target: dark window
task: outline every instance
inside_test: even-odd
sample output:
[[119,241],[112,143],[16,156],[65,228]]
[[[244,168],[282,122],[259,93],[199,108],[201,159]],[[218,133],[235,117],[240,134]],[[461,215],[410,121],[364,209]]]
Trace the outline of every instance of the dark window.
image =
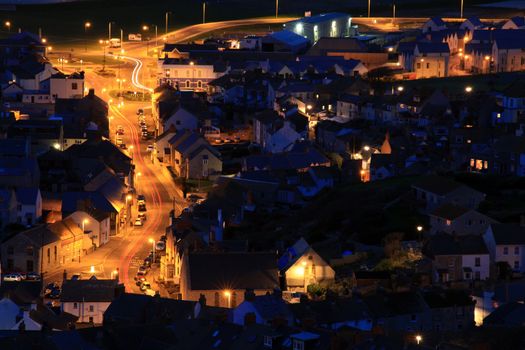
[[480,259],[481,258],[477,257],[475,259],[475,266],[478,267],[480,266]]
[[47,255],[48,265],[50,262],[50,248],[48,248],[47,251]]
[[78,88],[78,83],[72,83],[71,87],[73,91],[74,90],[77,90]]
[[27,248],[26,246],[26,252],[27,256],[33,256],[34,254],[34,250],[32,246],[28,246]]
[[7,259],[7,269],[8,271],[12,271],[14,268],[14,263],[13,259]]
[[508,255],[508,247],[504,247],[503,249],[503,253],[504,255]]
[[520,253],[520,249],[517,245],[515,248],[514,246],[514,253],[515,255],[519,255]]
[[78,308],[78,304],[76,303],[77,302],[73,303],[73,308],[76,309]]

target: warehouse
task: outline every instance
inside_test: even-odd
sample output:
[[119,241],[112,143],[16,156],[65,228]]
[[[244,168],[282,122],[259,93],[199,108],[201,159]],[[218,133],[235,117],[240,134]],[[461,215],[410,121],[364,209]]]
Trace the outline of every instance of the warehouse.
[[346,37],[352,35],[351,21],[352,19],[350,15],[342,13],[328,13],[326,14],[322,14],[310,17],[306,17],[293,21],[284,24],[285,29],[289,30],[308,39],[313,43],[323,37]]

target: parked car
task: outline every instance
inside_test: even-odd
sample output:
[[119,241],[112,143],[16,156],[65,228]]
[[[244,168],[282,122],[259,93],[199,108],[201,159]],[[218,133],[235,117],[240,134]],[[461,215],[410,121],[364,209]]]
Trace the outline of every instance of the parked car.
[[139,271],[143,271],[141,272],[147,273],[147,272],[149,268],[149,266],[145,265],[141,265],[138,270]]
[[23,280],[24,279],[22,275],[18,273],[11,273],[3,276],[3,280],[6,281],[14,281],[18,282]]
[[140,204],[145,204],[145,196],[141,194],[137,195],[137,202],[140,206]]
[[144,114],[144,110],[141,108],[140,107],[137,111],[137,115],[143,115]]
[[165,250],[166,246],[165,242],[163,241],[158,241],[155,246],[155,248],[157,251],[161,251]]
[[52,290],[56,289],[60,289],[60,287],[58,283],[57,282],[53,282],[46,285],[46,286],[44,290],[44,295],[50,294]]
[[138,211],[141,212],[145,212],[147,211],[145,203],[140,204],[139,202],[138,207]]
[[147,147],[147,152],[152,152],[154,150],[154,146],[153,144],[149,144]]
[[35,281],[39,281],[41,278],[42,277],[38,274],[34,272],[30,272],[26,274],[25,278],[26,280]]
[[124,133],[124,129],[122,125],[118,125],[116,131],[117,134],[119,135],[123,135]]
[[139,218],[137,218],[134,222],[134,226],[143,226],[142,220]]
[[127,145],[124,143],[123,143],[119,145],[120,148],[124,150],[128,149],[127,148]]
[[76,281],[76,280],[80,280],[81,279],[81,275],[79,274],[73,274],[71,278],[71,280]]
[[142,271],[138,271],[135,277],[136,285],[139,286],[144,280],[145,282],[145,277],[146,273]]
[[142,291],[146,291],[147,289],[151,289],[151,285],[150,282],[146,281],[145,281],[141,284],[140,289]]
[[61,290],[59,289],[53,289],[47,296],[48,298],[55,299],[59,299],[61,295]]
[[147,217],[145,212],[139,212],[138,217],[143,222],[147,220]]
[[156,295],[158,293],[152,289],[146,289],[144,292],[144,294],[152,297]]

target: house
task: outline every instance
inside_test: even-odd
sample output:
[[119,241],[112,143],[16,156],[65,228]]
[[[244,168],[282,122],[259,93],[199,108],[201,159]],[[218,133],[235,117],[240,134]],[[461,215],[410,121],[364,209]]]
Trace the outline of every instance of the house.
[[120,294],[124,293],[124,286],[116,279],[97,279],[94,275],[88,279],[68,280],[64,280],[62,284],[62,291],[60,299],[62,311],[79,317],[77,322],[82,323],[102,324],[105,311],[107,310],[112,301],[119,297]]
[[18,305],[9,298],[3,296],[3,299],[0,299],[0,331],[15,330],[19,330],[20,325],[23,324],[24,330],[31,331],[39,331],[42,329],[42,325],[34,321],[29,315],[29,311],[25,311],[21,309]]
[[445,203],[429,213],[430,219],[430,234],[434,234],[438,232],[444,232],[449,234],[458,235],[472,234],[475,235],[481,235],[485,233],[489,225],[496,222],[495,220],[475,210],[466,208],[450,203]]
[[468,18],[460,25],[459,29],[464,30],[466,30],[472,33],[476,30],[485,29],[486,27],[487,26],[483,23],[481,21],[478,17],[474,16]]
[[515,16],[510,19],[503,24],[502,28],[503,30],[514,29],[514,30],[519,29],[525,29],[525,17],[521,16]]
[[162,127],[159,131],[163,132],[173,127],[178,131],[183,131],[187,130],[191,131],[195,131],[198,129],[199,119],[199,115],[194,114],[189,108],[179,104],[180,105],[175,106],[169,113],[161,115],[162,121],[163,119]]
[[422,291],[422,295],[431,312],[433,322],[432,329],[437,332],[443,332],[452,331],[450,332],[460,331],[474,327],[474,314],[475,302],[467,291],[462,290],[433,288]]
[[49,78],[50,82],[50,87],[49,92],[53,99],[54,100],[58,98],[63,99],[79,99],[84,97],[84,72],[75,72],[70,74],[66,74],[59,72],[54,74]]
[[359,117],[360,115],[359,109],[362,102],[362,98],[360,96],[348,94],[343,94],[337,101],[337,107],[336,112],[337,116],[341,116],[350,119],[354,119]]
[[486,280],[490,275],[490,257],[489,252],[482,237],[475,235],[456,236],[440,233],[432,236],[425,245],[423,251],[425,256],[429,257],[432,261],[432,266],[434,275],[433,278],[436,282],[443,283],[458,281]]
[[487,229],[483,237],[489,251],[492,261],[496,263],[505,262],[514,271],[521,272],[521,273],[525,272],[525,227],[520,224],[508,223],[503,224],[493,223]]
[[517,123],[525,114],[525,83],[522,82],[521,79],[517,79],[506,88],[502,93],[502,101],[503,111],[498,118],[499,120],[496,122],[509,123]]
[[422,27],[422,33],[441,31],[447,29],[447,26],[445,22],[441,18],[437,17],[432,17],[424,23]]
[[291,291],[300,291],[307,292],[307,285],[333,281],[335,278],[335,272],[331,266],[302,238],[301,238],[285,251],[279,260],[279,268],[281,276],[284,276],[285,284],[285,289]]
[[295,33],[289,30],[282,30],[275,32],[271,33],[265,36],[261,40],[261,49],[264,51],[288,51],[297,54],[304,53],[306,50],[310,42],[308,39],[301,35]]
[[313,326],[333,330],[338,330],[345,327],[349,327],[363,331],[371,331],[373,326],[373,316],[366,304],[363,300],[357,297],[353,298],[338,298],[334,300],[320,300],[318,301],[308,300],[297,303],[290,304],[289,307],[293,316],[295,323],[302,326]]
[[16,193],[11,189],[0,189],[0,228],[4,228],[7,225],[11,223],[15,223],[17,219],[18,206],[18,202],[16,197]]
[[87,212],[82,210],[78,210],[68,216],[70,218],[83,230],[84,234],[88,236],[92,243],[93,250],[109,242],[110,230],[110,215],[100,210],[86,208]]
[[293,31],[296,34],[305,37],[312,43],[316,43],[320,38],[327,37],[343,37],[350,36],[352,32],[351,16],[343,13],[328,13],[324,14],[321,14],[309,17],[305,17],[283,24],[283,28]]
[[421,295],[417,292],[408,292],[384,293],[384,292],[365,296],[363,300],[372,316],[374,328],[383,330],[387,334],[391,332],[410,332],[426,330],[431,328],[432,321],[430,309]]
[[42,214],[42,197],[39,188],[35,187],[23,188],[21,187],[16,189],[17,209],[17,223],[27,226],[31,226],[40,221]]
[[220,174],[222,170],[222,162],[220,158],[220,153],[214,148],[201,136],[195,132],[187,131],[180,131],[171,138],[168,142],[170,145],[171,162],[175,172],[178,176],[195,179],[203,179]]
[[450,50],[448,44],[440,42],[441,43],[425,42],[418,42],[414,50],[413,65],[416,76],[416,79],[436,77],[448,77]]
[[255,295],[263,295],[279,288],[278,274],[276,256],[272,253],[252,252],[248,253],[240,252],[213,253],[203,252],[195,252],[184,255],[182,265],[180,289],[182,299],[197,301],[203,296],[214,306],[233,308],[244,301],[244,293],[246,289],[251,289]]
[[1,258],[3,271],[18,272],[35,272],[41,274],[49,271],[53,271],[60,267],[63,261],[62,256],[62,245],[60,233],[56,230],[52,230],[49,226],[42,225],[30,229],[7,237],[2,243],[0,248],[2,253]]
[[234,324],[243,325],[249,324],[251,318],[258,324],[269,325],[280,322],[290,326],[294,324],[294,319],[291,311],[287,303],[283,300],[280,292],[274,292],[273,294],[256,296],[251,290],[245,291],[244,301],[232,310],[233,322]]
[[470,209],[477,209],[479,205],[485,198],[485,194],[450,179],[438,176],[426,176],[412,183],[412,190],[415,196],[416,201],[418,201],[422,209],[426,212],[430,212],[444,203],[450,203],[462,207]]
[[169,162],[171,158],[170,148],[168,142],[171,138],[175,136],[177,130],[173,127],[169,128],[162,133],[156,137],[154,145],[154,156],[161,162]]
[[159,85],[164,84],[168,84],[181,90],[200,91],[207,91],[208,83],[217,78],[228,72],[226,68],[223,64],[212,64],[204,61],[198,60],[164,58],[158,60],[158,70],[159,74],[158,81]]
[[[41,61],[37,58],[31,57],[15,65],[6,68],[9,80],[16,82],[24,91],[40,91],[45,95],[49,96],[48,92],[41,91],[41,84],[58,72],[52,65],[50,62],[43,60]],[[34,98],[27,102],[32,103],[36,102]]]
[[496,37],[493,43],[491,59],[494,60],[494,71],[499,72],[507,72],[520,71],[525,69],[525,38],[523,35],[525,32],[524,28],[518,30],[506,31],[509,35],[500,35]]

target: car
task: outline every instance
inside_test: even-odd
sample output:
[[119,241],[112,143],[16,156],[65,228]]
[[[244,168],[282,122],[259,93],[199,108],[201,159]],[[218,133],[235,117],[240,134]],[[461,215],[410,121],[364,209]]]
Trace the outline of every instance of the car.
[[134,222],[134,226],[143,226],[142,220],[139,218],[137,218]]
[[8,281],[14,281],[19,282],[23,280],[24,279],[22,275],[18,273],[10,273],[12,274],[7,274],[3,276],[3,280],[7,282]]
[[140,206],[140,204],[144,204],[145,202],[145,196],[141,194],[140,194],[138,195],[137,196],[137,202]]
[[117,134],[122,135],[124,134],[124,129],[122,125],[118,125],[116,131]]
[[42,277],[38,274],[34,272],[30,272],[26,274],[25,279],[29,281],[39,281],[41,278]]
[[150,282],[146,281],[145,281],[141,283],[140,289],[141,291],[145,291],[149,289],[151,289],[151,285]]
[[142,133],[141,139],[145,141],[148,140],[149,140],[149,133]]
[[59,289],[53,289],[47,296],[48,298],[55,299],[59,299],[61,295],[61,290]]
[[143,115],[144,114],[144,110],[141,108],[140,107],[137,111],[137,115]]
[[147,152],[152,152],[154,150],[154,146],[153,144],[149,144],[147,147]]
[[147,272],[149,268],[150,267],[146,265],[143,265],[139,266],[138,272],[139,271],[143,271],[141,272],[147,273]]
[[60,289],[60,287],[58,283],[57,282],[54,282],[47,284],[44,290],[44,294],[48,294],[54,289]]
[[152,259],[153,258],[148,258],[150,257],[146,258],[145,257],[143,264],[146,266],[151,267]]
[[142,204],[138,204],[138,212],[145,212],[147,211],[146,206],[146,204],[144,203],[140,203]]
[[119,146],[121,149],[126,150],[127,149],[127,145],[125,143],[121,143]]
[[166,243],[163,241],[158,241],[155,246],[155,248],[157,251],[161,251],[165,250],[166,246]]
[[140,285],[144,280],[145,282],[145,277],[146,273],[143,271],[138,271],[135,277],[134,278],[136,282],[136,285]]
[[162,235],[160,238],[160,240],[166,242],[167,240],[167,236],[166,235]]
[[147,217],[145,212],[141,212],[138,214],[138,218],[140,218],[143,222],[147,220]]
[[152,289],[146,289],[144,292],[144,294],[152,297],[158,294],[157,293],[157,292]]
[[71,276],[71,280],[76,281],[81,279],[81,275],[79,274],[74,274]]
[[117,145],[121,145],[123,143],[123,139],[121,137],[117,137],[116,139],[116,143]]

